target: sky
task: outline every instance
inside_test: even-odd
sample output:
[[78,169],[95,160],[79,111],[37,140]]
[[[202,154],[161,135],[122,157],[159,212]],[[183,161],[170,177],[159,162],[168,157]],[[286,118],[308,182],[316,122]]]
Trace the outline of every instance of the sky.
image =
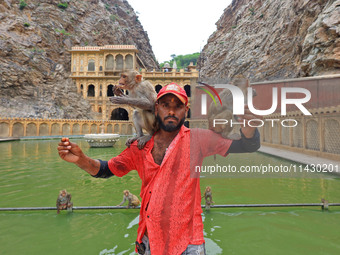
[[159,63],[170,60],[172,54],[181,55],[196,53],[201,51],[206,43],[209,37],[216,29],[216,23],[223,13],[224,9],[228,7],[232,0],[212,0],[208,1],[198,0],[173,0],[169,1],[151,0],[127,0],[136,13],[144,29],[148,34],[154,54]]

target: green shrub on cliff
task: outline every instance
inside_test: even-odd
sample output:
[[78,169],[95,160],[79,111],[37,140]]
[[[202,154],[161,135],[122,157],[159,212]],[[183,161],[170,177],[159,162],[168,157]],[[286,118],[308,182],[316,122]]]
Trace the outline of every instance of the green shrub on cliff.
[[59,3],[57,6],[62,9],[66,9],[68,6],[68,4],[66,3]]
[[22,10],[27,6],[27,4],[24,0],[20,0],[19,5],[19,9]]

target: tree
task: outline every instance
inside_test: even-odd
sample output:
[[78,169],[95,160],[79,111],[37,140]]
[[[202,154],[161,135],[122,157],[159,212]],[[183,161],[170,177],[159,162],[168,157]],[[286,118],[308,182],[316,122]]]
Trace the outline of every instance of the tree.
[[176,61],[177,66],[179,69],[183,69],[187,67],[192,61],[195,66],[197,64],[197,60],[198,60],[200,53],[192,53],[194,54],[180,55],[177,56],[174,54],[171,55],[172,59],[173,60],[167,61],[165,61],[165,62],[160,64],[161,67],[165,66],[164,65],[164,63],[167,62],[172,66],[174,61]]

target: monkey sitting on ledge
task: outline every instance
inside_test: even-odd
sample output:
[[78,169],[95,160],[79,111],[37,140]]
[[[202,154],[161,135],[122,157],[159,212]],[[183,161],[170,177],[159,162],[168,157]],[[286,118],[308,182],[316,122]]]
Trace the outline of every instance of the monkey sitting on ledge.
[[124,190],[123,192],[124,196],[123,194],[123,201],[117,206],[121,206],[127,201],[128,201],[128,205],[127,208],[130,208],[132,206],[134,209],[137,205],[138,206],[141,204],[139,200],[136,196],[129,192],[129,190]]
[[[122,73],[119,81],[119,86],[114,88],[115,97],[111,97],[110,101],[115,104],[126,104],[139,109],[133,111],[133,122],[138,136],[127,140],[126,145],[129,147],[135,140],[139,141],[137,145],[140,150],[145,146],[146,142],[150,140],[154,132],[158,130],[158,125],[154,113],[154,108],[157,96],[157,94],[154,88],[149,81],[142,81],[142,76],[136,71],[131,70]],[[125,89],[129,91],[129,95],[125,95],[116,89]],[[147,131],[148,135],[144,136],[143,129]]]
[[66,193],[68,192],[65,190],[61,190],[59,193],[59,195],[56,202],[57,212],[58,215],[60,212],[60,210],[64,210],[67,209],[68,211],[72,211],[73,207],[73,203],[71,201],[71,197],[72,197],[70,193]]

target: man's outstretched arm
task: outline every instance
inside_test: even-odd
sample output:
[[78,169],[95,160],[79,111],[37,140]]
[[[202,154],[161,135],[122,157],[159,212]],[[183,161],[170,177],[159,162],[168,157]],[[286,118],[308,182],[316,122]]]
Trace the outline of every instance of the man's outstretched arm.
[[98,178],[108,178],[114,175],[110,170],[108,165],[108,161],[105,161],[99,160],[100,164],[100,168],[98,173],[96,175],[92,175],[93,177]]
[[77,144],[75,143],[70,142],[69,139],[64,137],[58,145],[57,149],[58,149],[59,156],[64,160],[68,162],[76,164],[79,167],[84,170],[88,173],[93,176],[97,175],[100,169],[100,165],[101,165],[99,160],[93,159],[85,155]]
[[260,147],[260,135],[258,130],[256,128],[253,135],[253,137],[249,138],[245,137],[241,129],[241,139],[239,140],[233,140],[227,152],[228,153],[246,153],[253,152],[257,151]]
[[[240,131],[241,135],[241,139],[239,140],[234,140],[230,146],[227,153],[238,153],[253,152],[257,151],[260,147],[260,135],[258,129],[255,127],[250,126],[246,124],[246,125],[241,128]],[[249,120],[256,119],[262,119],[262,116],[258,116],[251,113],[247,106],[245,106],[245,113],[243,116],[239,116],[239,121],[245,120],[246,122],[244,123],[248,123]],[[254,124],[257,125],[256,121],[253,121]]]

